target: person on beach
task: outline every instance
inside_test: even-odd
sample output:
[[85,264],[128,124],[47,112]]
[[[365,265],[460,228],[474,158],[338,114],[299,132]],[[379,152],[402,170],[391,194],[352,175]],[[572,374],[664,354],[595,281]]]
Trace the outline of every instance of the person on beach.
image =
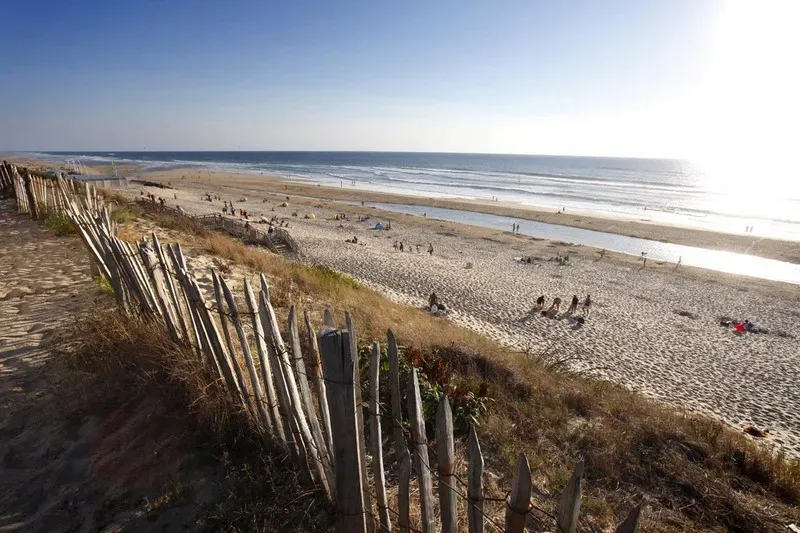
[[431,308],[436,305],[438,306],[438,298],[435,292],[432,292],[429,297],[429,307]]
[[591,299],[590,295],[587,294],[586,298],[583,305],[582,311],[583,315],[588,316],[590,309],[591,303]]
[[545,301],[545,296],[543,295],[539,296],[536,301],[536,306],[538,309],[542,309]]
[[554,311],[557,312],[559,311],[562,301],[560,297],[555,297],[551,305],[547,311],[548,315],[549,314]]
[[402,252],[404,251],[404,246],[402,241],[400,241],[399,246],[399,251]]
[[432,256],[434,251],[434,249],[432,243],[429,243],[429,245],[428,252],[430,256]]
[[577,295],[573,295],[570,306],[567,313],[571,314],[576,313],[579,302]]

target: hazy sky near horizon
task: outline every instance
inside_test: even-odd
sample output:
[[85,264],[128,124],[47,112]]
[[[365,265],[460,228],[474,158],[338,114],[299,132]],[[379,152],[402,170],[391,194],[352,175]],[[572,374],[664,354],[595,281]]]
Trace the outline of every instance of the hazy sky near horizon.
[[800,88],[798,69],[800,0],[625,0],[557,2],[527,0],[407,2],[340,1],[336,2],[150,1],[121,2],[12,0],[4,8],[5,26],[0,38],[0,150],[388,150],[482,152],[663,157],[763,157],[794,150]]

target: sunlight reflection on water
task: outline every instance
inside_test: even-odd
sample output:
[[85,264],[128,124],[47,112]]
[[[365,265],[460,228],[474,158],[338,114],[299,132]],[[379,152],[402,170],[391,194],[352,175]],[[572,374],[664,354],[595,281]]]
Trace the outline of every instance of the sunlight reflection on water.
[[451,209],[386,203],[367,203],[366,205],[386,210],[421,216],[425,213],[430,218],[462,223],[510,232],[512,223],[519,224],[521,234],[546,239],[584,245],[637,256],[645,252],[649,260],[677,263],[680,258],[683,265],[777,281],[800,284],[800,265],[743,254],[661,242],[590,230],[509,217]]

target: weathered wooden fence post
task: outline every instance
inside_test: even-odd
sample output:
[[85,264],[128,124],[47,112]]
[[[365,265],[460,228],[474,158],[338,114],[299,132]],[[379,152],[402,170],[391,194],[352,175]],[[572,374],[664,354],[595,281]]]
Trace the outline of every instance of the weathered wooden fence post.
[[258,306],[249,280],[245,279],[244,287],[245,291],[245,299],[250,316],[261,370],[261,374],[266,394],[267,410],[270,419],[272,436],[286,446],[286,438],[278,407],[277,398],[270,366],[268,362],[268,352],[265,333],[258,315]]
[[24,174],[23,181],[25,185],[25,191],[28,203],[28,211],[31,217],[35,219],[39,219],[39,212],[37,202],[33,188],[32,178],[27,169],[24,169]]
[[357,341],[357,337],[350,313],[346,311],[345,316],[346,327],[350,335],[350,347],[353,359],[355,363],[354,368],[354,374],[356,401],[356,413],[357,421],[359,454],[361,465],[363,496],[367,512],[366,519],[367,529],[368,533],[373,533],[375,530],[375,520],[372,511],[372,500],[369,490],[367,471],[365,432],[366,426],[364,423],[363,408],[363,396],[361,384]]
[[405,440],[402,423],[402,407],[401,396],[398,348],[395,336],[391,330],[387,330],[387,351],[390,367],[390,374],[389,379],[394,450],[396,460],[400,461],[404,456],[408,455],[408,449]]
[[359,457],[357,438],[355,392],[353,361],[351,354],[349,332],[340,332],[329,327],[323,327],[319,337],[328,403],[332,422],[335,466],[337,505],[337,529],[341,532],[366,533],[365,509],[361,481],[361,463]]
[[530,504],[532,485],[531,473],[528,461],[526,455],[521,452],[516,471],[513,478],[511,491],[507,501],[507,506],[505,520],[505,533],[521,533],[523,532]]
[[615,533],[635,533],[637,529],[641,514],[641,505],[636,505],[630,512],[624,521],[616,528]]
[[446,395],[442,394],[439,401],[436,416],[436,451],[438,463],[438,490],[440,503],[441,525],[441,533],[456,533],[458,527],[457,504],[455,488],[455,459],[452,412],[449,400]]
[[468,497],[467,510],[469,526],[469,533],[483,533],[484,529],[483,494],[483,487],[482,482],[484,467],[484,461],[477,435],[474,426],[470,426],[468,441]]
[[412,368],[408,378],[408,414],[411,425],[413,443],[415,467],[417,474],[420,496],[420,502],[422,521],[422,532],[427,533],[433,533],[434,527],[434,520],[432,486],[424,418],[422,408],[422,402],[419,387],[417,368]]
[[410,482],[412,470],[412,460],[407,450],[405,455],[400,458],[400,465],[398,475],[398,524],[400,533],[409,533],[410,529]]
[[328,456],[330,459],[333,455],[333,451],[330,416],[326,399],[326,389],[323,377],[322,364],[316,335],[308,311],[304,311],[306,330],[309,344],[311,348],[311,353],[313,364],[313,370],[314,382],[317,395],[317,403],[319,410],[320,417],[322,420],[325,442],[328,449]]
[[333,469],[327,446],[323,437],[308,383],[308,375],[302,353],[296,315],[294,306],[291,306],[288,319],[292,348],[292,353],[300,391],[300,396],[302,403],[298,408],[304,408],[310,426],[311,434],[307,436],[310,446],[314,448],[312,455],[315,457],[315,462],[319,479],[329,499],[333,502],[333,491],[335,486]]
[[584,463],[581,459],[577,464],[571,477],[562,494],[558,518],[558,527],[560,533],[573,533],[576,531],[581,503],[581,481],[584,469]]
[[377,504],[380,522],[380,531],[387,533],[391,531],[391,524],[387,502],[383,459],[382,440],[380,421],[379,377],[380,371],[380,345],[376,340],[372,346],[369,362],[370,410],[370,435],[372,458],[372,465]]

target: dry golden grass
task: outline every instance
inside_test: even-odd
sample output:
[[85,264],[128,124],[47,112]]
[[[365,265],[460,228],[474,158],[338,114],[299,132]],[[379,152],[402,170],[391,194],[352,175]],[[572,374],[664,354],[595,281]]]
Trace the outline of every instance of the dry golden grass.
[[[193,446],[181,452],[215,457],[218,465],[212,478],[188,478],[194,489],[186,492],[210,491],[216,496],[205,504],[198,514],[196,528],[205,531],[275,531],[287,528],[294,531],[331,531],[332,518],[320,495],[303,487],[299,470],[293,466],[286,454],[256,432],[236,404],[213,377],[213,369],[200,361],[193,350],[174,344],[163,329],[151,323],[129,318],[116,309],[101,309],[79,318],[59,339],[61,361],[69,367],[72,383],[79,383],[81,375],[92,376],[87,382],[90,389],[82,393],[88,408],[96,410],[98,402],[112,406],[126,402],[138,395],[147,395],[150,401],[170,413],[168,432],[176,433]],[[186,504],[182,481],[170,481],[143,509],[149,516],[165,512],[172,506]],[[155,416],[152,424],[165,424]]]
[[[204,228],[195,221],[167,214],[147,215],[161,227],[180,232],[182,244],[268,274],[274,304],[284,316],[290,303],[310,310],[318,324],[322,308],[329,307],[340,317],[345,309],[352,314],[361,340],[382,339],[390,327],[404,347],[417,349],[428,362],[442,361],[462,385],[487,388],[494,402],[482,418],[479,433],[490,470],[508,478],[519,451],[528,455],[537,488],[536,505],[552,512],[574,464],[582,457],[586,462],[585,501],[581,517],[583,526],[608,527],[621,520],[635,503],[644,503],[648,508],[640,530],[656,532],[714,530],[747,531],[779,531],[796,517],[800,496],[800,465],[749,441],[747,437],[714,420],[679,412],[615,385],[554,369],[544,358],[512,351],[475,333],[418,310],[392,302],[343,275],[321,267],[298,263],[245,245],[229,237]],[[529,524],[553,527],[544,514],[533,514]]]

